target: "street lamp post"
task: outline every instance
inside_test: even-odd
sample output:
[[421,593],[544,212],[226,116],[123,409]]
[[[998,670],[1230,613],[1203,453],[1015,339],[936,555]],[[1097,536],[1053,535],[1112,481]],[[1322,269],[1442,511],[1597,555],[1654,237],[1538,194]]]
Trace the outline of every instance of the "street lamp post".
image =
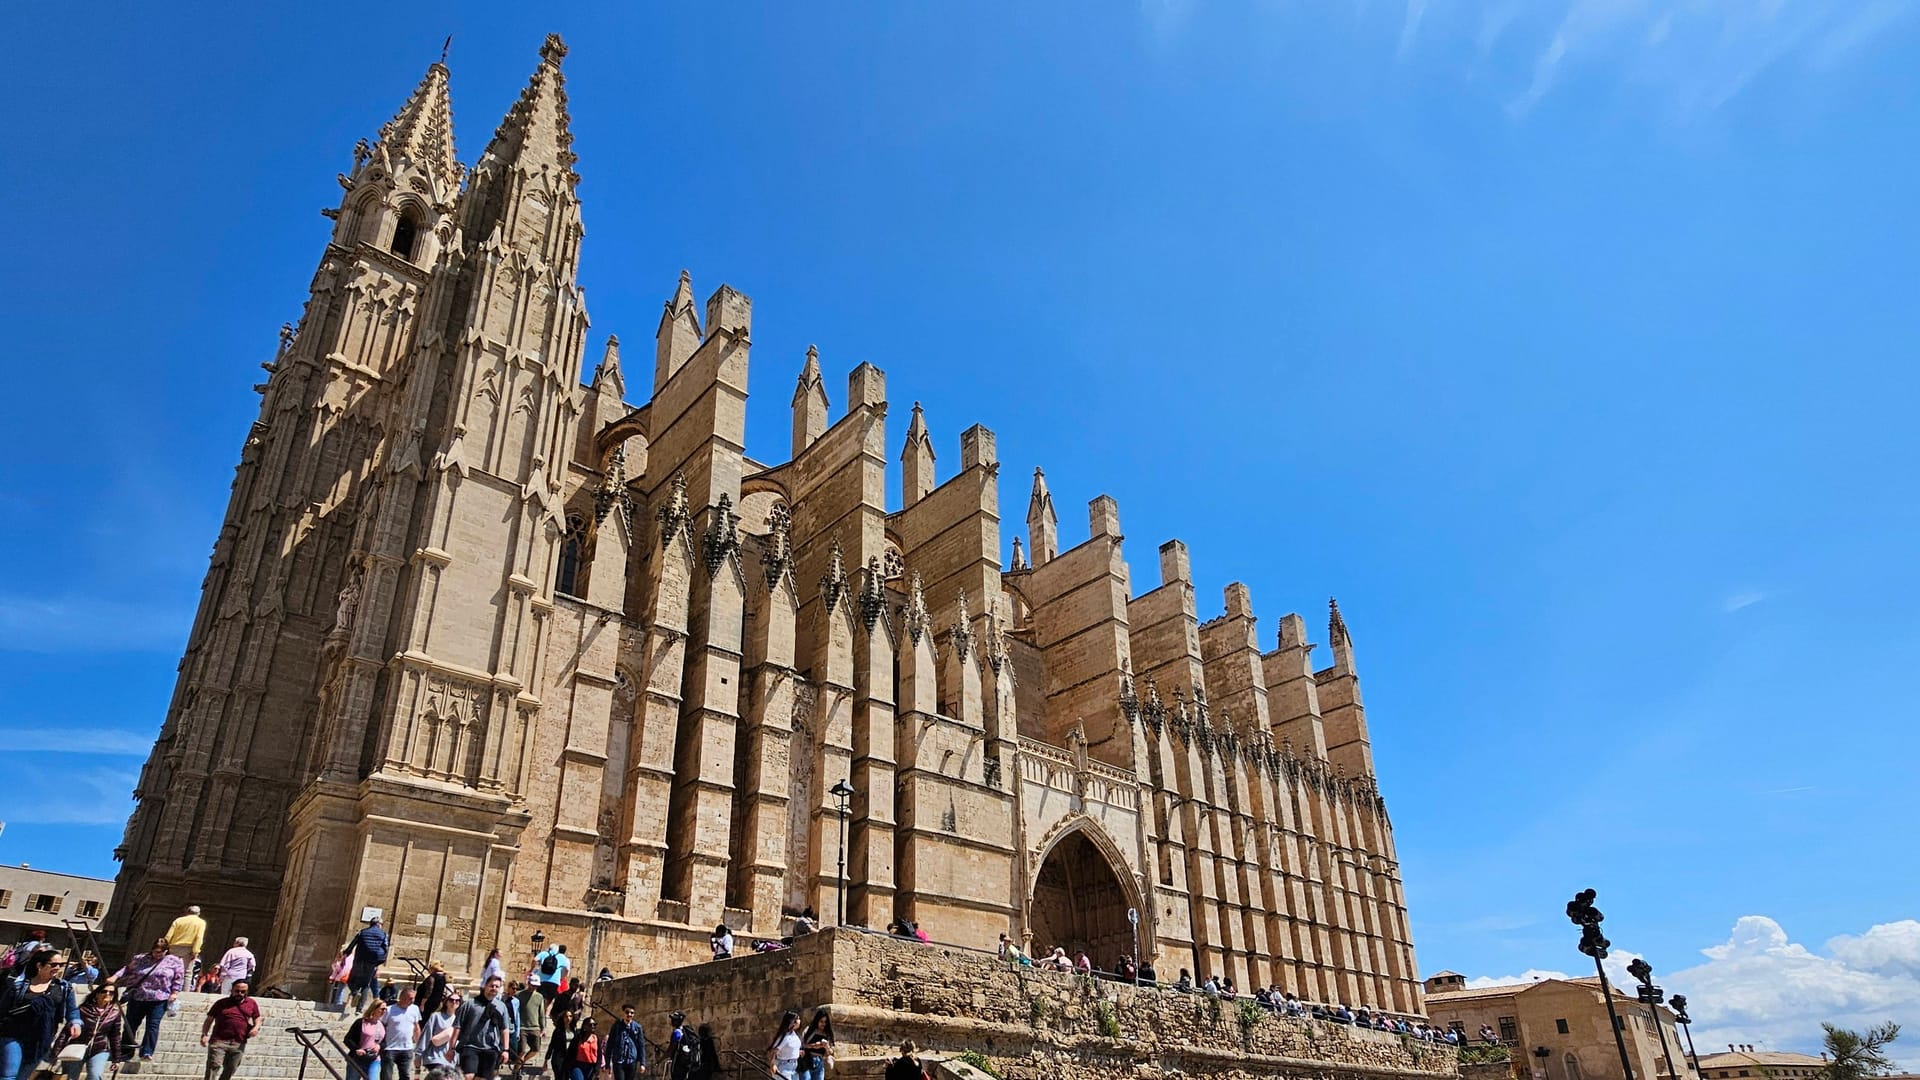
[[1137,987],[1139,983],[1139,967],[1143,959],[1141,955],[1139,929],[1139,913],[1137,908],[1129,907],[1127,917],[1131,925],[1135,950],[1133,960],[1133,984]]
[[1623,1025],[1615,1009],[1610,983],[1606,975],[1602,961],[1607,957],[1610,943],[1601,932],[1603,914],[1593,905],[1598,893],[1590,888],[1579,893],[1567,904],[1566,913],[1571,922],[1583,928],[1578,950],[1594,959],[1625,1079],[1635,1080],[1623,1034]]
[[1629,972],[1639,983],[1639,1000],[1648,1005],[1650,1018],[1658,1036],[1669,1076],[1678,1080],[1679,1075],[1675,1069],[1664,1033],[1664,1027],[1661,1023],[1657,1007],[1664,1001],[1664,990],[1652,984],[1652,968],[1644,958],[1636,958],[1629,966]]
[[1667,1001],[1675,1014],[1675,1022],[1685,1034],[1692,1068],[1698,1074],[1699,1068],[1697,1053],[1694,1049],[1690,1031],[1691,1019],[1688,1013],[1688,999],[1683,995],[1674,995]]
[[839,844],[837,898],[838,925],[846,926],[846,857],[848,822],[850,814],[850,800],[857,792],[842,778],[828,792],[838,800],[838,809],[840,820],[840,840]]

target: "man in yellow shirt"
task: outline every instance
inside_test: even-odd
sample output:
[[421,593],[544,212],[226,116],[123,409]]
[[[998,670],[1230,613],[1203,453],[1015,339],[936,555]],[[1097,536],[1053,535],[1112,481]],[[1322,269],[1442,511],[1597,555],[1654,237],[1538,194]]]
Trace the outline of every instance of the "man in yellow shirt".
[[190,972],[202,948],[207,926],[206,921],[201,917],[199,905],[189,905],[183,914],[174,920],[165,934],[164,939],[173,955],[179,956]]

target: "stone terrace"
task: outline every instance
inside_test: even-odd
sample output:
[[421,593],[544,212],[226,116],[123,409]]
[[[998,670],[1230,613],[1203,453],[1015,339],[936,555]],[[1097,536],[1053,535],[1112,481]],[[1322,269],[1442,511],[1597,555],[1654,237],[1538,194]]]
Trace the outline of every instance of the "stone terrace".
[[905,1037],[939,1058],[974,1049],[986,1055],[1008,1079],[1171,1075],[1177,1072],[1226,1080],[1257,1077],[1311,1077],[1321,1080],[1459,1076],[1454,1051],[1396,1035],[1306,1019],[1281,1018],[1254,1004],[1012,967],[987,953],[855,931],[830,930],[797,939],[793,949],[629,977],[598,989],[596,1000],[612,1007],[634,1003],[651,1039],[664,1036],[668,1011],[683,1009],[692,1023],[710,1023],[721,1049],[761,1053],[781,1010],[832,1005],[838,1046],[836,1076],[875,1076]]

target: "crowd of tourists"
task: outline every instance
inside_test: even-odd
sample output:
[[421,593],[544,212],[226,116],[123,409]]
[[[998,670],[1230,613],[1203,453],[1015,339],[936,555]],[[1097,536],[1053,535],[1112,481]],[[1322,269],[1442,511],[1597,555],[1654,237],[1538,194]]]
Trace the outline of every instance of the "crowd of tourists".
[[[340,1036],[353,1080],[492,1080],[502,1072],[567,1080],[639,1080],[652,1067],[663,1080],[710,1080],[725,1068],[709,1024],[692,1025],[678,1010],[669,1014],[663,1062],[649,1061],[649,1041],[632,1005],[593,1005],[564,943],[545,945],[511,973],[496,948],[488,957],[470,996],[454,986],[441,962],[431,962],[417,982],[389,977],[391,940],[377,913],[339,950],[330,973],[332,1001],[354,1015]],[[199,1020],[207,1080],[233,1080],[249,1043],[261,1029],[261,1010],[251,996],[257,960],[244,936],[203,964],[206,924],[198,908],[189,906],[150,947],[108,974],[92,952],[60,950],[40,930],[0,954],[0,1080],[29,1080],[38,1072],[60,1073],[70,1080],[103,1080],[121,1062],[154,1057],[163,1023],[181,1012],[180,994],[191,988],[218,996]],[[1225,975],[1196,980],[1183,968],[1165,990],[1249,1001],[1282,1016],[1309,1018],[1455,1045],[1467,1043],[1467,1035],[1375,1009],[1305,1002],[1277,985],[1244,993]],[[824,1080],[836,1047],[830,1013],[823,1006],[803,1025],[800,1011],[784,1011],[764,1051],[764,1069],[779,1080]],[[1163,987],[1151,960],[1121,955],[1106,969],[1060,945],[1036,959],[1003,933],[997,947],[1002,961],[1052,972]],[[923,1080],[927,1072],[910,1040],[885,1070],[886,1080]],[[715,961],[733,957],[737,939],[725,923],[716,926],[708,942]],[[795,920],[792,937],[754,943],[753,949],[781,948],[818,927],[810,908]],[[887,932],[894,937],[928,943],[928,935],[913,921],[895,920]],[[593,982],[611,982],[612,974],[603,966]]]

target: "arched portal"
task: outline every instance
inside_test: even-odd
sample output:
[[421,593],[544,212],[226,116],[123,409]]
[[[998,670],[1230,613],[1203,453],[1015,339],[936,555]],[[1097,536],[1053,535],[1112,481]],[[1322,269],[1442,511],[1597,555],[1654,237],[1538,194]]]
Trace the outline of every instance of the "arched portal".
[[1112,864],[1084,830],[1077,829],[1061,839],[1046,856],[1037,877],[1030,910],[1031,946],[1037,956],[1045,956],[1058,945],[1071,956],[1085,950],[1097,968],[1113,970],[1119,958],[1134,952],[1134,931],[1126,916],[1133,896]]

